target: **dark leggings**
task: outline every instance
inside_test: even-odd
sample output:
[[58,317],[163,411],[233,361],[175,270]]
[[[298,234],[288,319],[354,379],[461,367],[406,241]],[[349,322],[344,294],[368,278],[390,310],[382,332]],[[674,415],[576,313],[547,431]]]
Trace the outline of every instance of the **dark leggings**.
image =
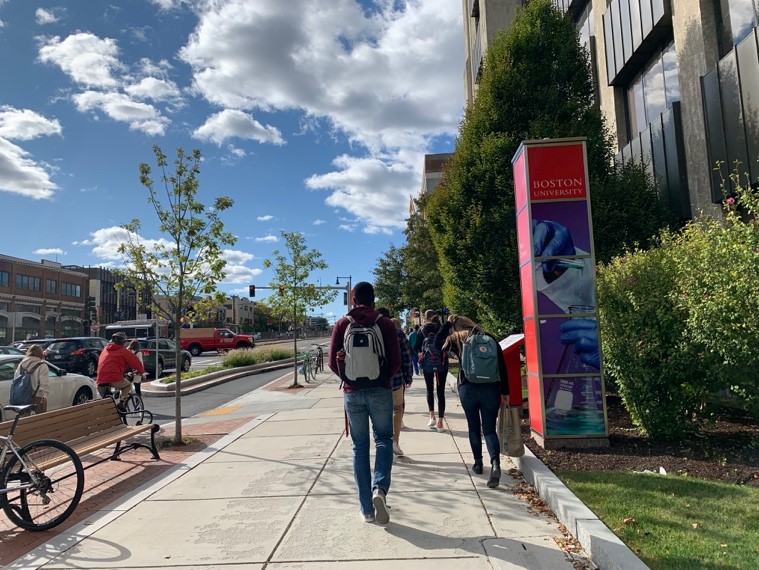
[[423,373],[427,390],[427,397],[428,409],[430,412],[434,412],[435,395],[435,383],[437,386],[438,418],[444,418],[445,410],[445,393],[446,383],[445,379],[448,371],[436,372],[428,372],[424,371]]

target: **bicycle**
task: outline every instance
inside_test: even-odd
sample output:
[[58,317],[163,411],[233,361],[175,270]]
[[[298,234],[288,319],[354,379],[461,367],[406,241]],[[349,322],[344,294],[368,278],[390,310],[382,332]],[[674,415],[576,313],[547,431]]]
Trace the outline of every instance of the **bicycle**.
[[0,506],[10,520],[22,529],[33,531],[45,531],[63,522],[73,513],[79,503],[84,489],[84,470],[80,459],[68,445],[56,440],[38,440],[21,447],[13,441],[18,422],[22,415],[34,409],[34,404],[21,406],[5,405],[4,411],[12,411],[17,414],[7,436],[0,436],[3,443],[0,457]]
[[323,349],[320,345],[314,344],[312,347],[313,356],[314,360],[314,367],[315,373],[319,373],[324,371],[324,354]]
[[316,380],[316,371],[314,367],[313,356],[311,352],[298,353],[298,359],[303,361],[300,370],[304,377],[306,384]]
[[[136,425],[142,425],[145,420],[146,412],[142,398],[135,391],[133,380],[135,371],[129,371],[124,374],[124,378],[128,380],[131,384],[130,392],[123,404],[123,408],[118,408],[122,417],[122,421],[127,425],[135,426]],[[112,397],[118,406],[121,391],[115,388],[110,384],[98,385],[98,390],[103,398],[108,397]]]

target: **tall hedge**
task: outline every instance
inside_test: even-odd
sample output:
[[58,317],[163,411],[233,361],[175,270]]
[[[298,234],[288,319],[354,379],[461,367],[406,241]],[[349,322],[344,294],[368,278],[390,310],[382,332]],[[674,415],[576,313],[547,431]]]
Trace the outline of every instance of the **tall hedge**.
[[504,333],[521,328],[513,184],[511,160],[522,140],[576,136],[587,136],[589,167],[597,257],[604,260],[621,251],[625,244],[644,243],[663,225],[662,213],[651,184],[631,185],[625,175],[614,173],[612,162],[612,144],[599,111],[593,107],[593,91],[587,54],[580,45],[574,25],[547,0],[532,0],[524,9],[519,10],[511,27],[496,37],[486,53],[476,99],[462,121],[456,150],[425,211],[440,260],[446,305],[473,318],[493,330]]

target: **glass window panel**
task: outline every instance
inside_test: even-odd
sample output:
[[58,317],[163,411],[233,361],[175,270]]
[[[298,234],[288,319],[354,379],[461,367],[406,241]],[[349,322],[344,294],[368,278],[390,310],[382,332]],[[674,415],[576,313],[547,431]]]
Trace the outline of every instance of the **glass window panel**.
[[757,6],[754,5],[754,0],[728,0],[731,27],[733,44],[738,44],[749,34],[757,23]]
[[759,136],[759,57],[754,35],[753,33],[738,45],[736,49],[740,74],[740,84],[748,151],[748,165],[752,181],[759,178]]
[[646,116],[649,123],[653,122],[667,108],[666,101],[663,69],[661,57],[657,56],[652,62],[650,67],[643,74],[644,97],[646,110]]
[[722,191],[720,187],[720,175],[713,170],[717,162],[727,162],[727,156],[724,127],[722,117],[721,97],[719,87],[718,69],[715,68],[702,78],[702,96],[704,104],[706,124],[707,141],[712,187],[712,200],[719,203],[722,198]]
[[670,108],[675,101],[680,101],[680,92],[678,68],[674,43],[671,43],[664,51],[662,57],[665,86],[666,107]]
[[632,36],[632,45],[633,51],[639,47],[642,39],[641,32],[641,21],[640,0],[629,0],[630,17]]
[[728,162],[732,170],[735,161],[739,161],[741,165],[741,170],[745,169],[748,163],[745,135],[738,80],[736,52],[733,51],[720,61],[718,66],[723,115],[723,121],[725,132],[730,134],[726,138],[726,142]]
[[636,138],[640,132],[646,130],[648,123],[646,119],[645,106],[643,95],[643,86],[641,76],[638,76],[634,81],[628,90],[628,107],[630,130],[631,128],[630,138]]
[[682,132],[679,125],[678,106],[667,110],[663,117],[663,133],[665,144],[665,150],[667,158],[667,192],[670,211],[680,218],[690,217],[690,201],[684,167]]
[[613,34],[613,27],[611,24],[611,11],[607,10],[603,15],[605,51],[606,54],[607,78],[608,83],[610,84],[616,75],[616,71],[614,55]]
[[663,18],[665,9],[664,8],[664,0],[651,0],[652,12],[652,19],[654,24],[656,24]]
[[649,35],[653,28],[652,17],[651,0],[640,0],[641,25],[642,27],[642,38],[645,38]]
[[654,177],[659,189],[660,197],[666,196],[667,178],[667,168],[666,157],[662,127],[661,116],[651,123],[650,131],[651,135],[654,172]]
[[624,65],[625,60],[624,58],[623,43],[621,31],[620,13],[619,6],[619,0],[614,0],[610,6],[611,16],[611,20],[613,28],[615,62],[616,70],[621,70]]
[[623,41],[623,51],[625,62],[629,60],[632,54],[632,40],[631,33],[630,10],[630,0],[620,0],[620,14],[621,30]]

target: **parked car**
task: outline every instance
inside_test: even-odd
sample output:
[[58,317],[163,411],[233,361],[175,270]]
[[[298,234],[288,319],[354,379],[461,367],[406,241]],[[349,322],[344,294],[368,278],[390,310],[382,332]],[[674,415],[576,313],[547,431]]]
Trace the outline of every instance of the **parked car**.
[[57,339],[45,348],[45,356],[47,360],[70,372],[82,373],[90,377],[95,377],[97,373],[97,367],[100,354],[107,344],[104,338],[98,337],[72,337],[68,338]]
[[[69,373],[53,364],[48,362],[50,382],[50,392],[48,398],[48,411],[84,403],[93,399],[99,398],[95,382],[90,378],[84,375]],[[0,355],[0,420],[8,419],[3,413],[2,407],[9,404],[10,383],[16,375],[16,370],[24,355]]]
[[[177,368],[176,357],[176,344],[174,340],[166,338],[138,338],[141,348],[143,363],[147,374],[159,379],[165,370]],[[180,350],[180,357],[181,361],[180,368],[184,373],[190,370],[192,357],[189,351],[185,350]]]
[[29,347],[35,344],[40,346],[43,350],[47,348],[47,346],[58,339],[53,338],[38,338],[36,339],[32,339],[16,341],[8,345],[22,351],[25,354]]
[[0,355],[8,355],[6,354],[15,355],[24,355],[26,351],[23,351],[17,348],[15,348],[11,346],[0,346]]

